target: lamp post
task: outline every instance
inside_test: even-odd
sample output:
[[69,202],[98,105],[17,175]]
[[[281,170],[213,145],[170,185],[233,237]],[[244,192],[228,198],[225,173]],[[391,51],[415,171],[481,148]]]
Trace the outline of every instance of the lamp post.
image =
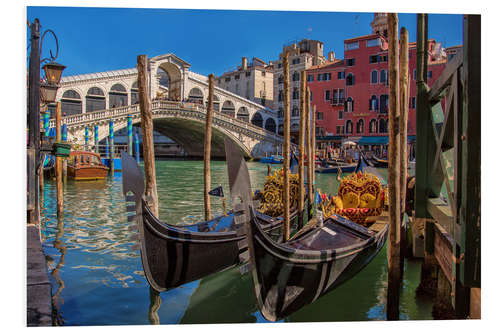
[[[28,128],[27,157],[27,178],[28,182],[27,201],[28,223],[37,223],[39,220],[39,192],[38,188],[41,162],[40,158],[40,103],[54,103],[59,82],[65,66],[53,62],[57,57],[59,51],[57,38],[55,34],[52,30],[46,30],[40,38],[40,23],[38,19],[34,19],[33,23],[29,23],[30,31],[30,51],[28,75]],[[51,33],[56,41],[57,50],[55,57],[50,50],[50,58],[40,59],[42,51],[44,38],[47,33]],[[40,80],[40,64],[46,63],[43,67],[45,74],[45,80],[41,85]]]

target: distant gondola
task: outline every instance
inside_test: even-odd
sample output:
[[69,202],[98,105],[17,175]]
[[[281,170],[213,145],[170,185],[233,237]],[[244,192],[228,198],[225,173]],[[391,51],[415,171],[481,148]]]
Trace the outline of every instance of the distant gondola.
[[[244,221],[240,211],[236,210],[230,212],[228,216],[220,216],[211,220],[189,225],[174,225],[166,222],[162,222],[153,215],[147,204],[144,194],[145,186],[141,169],[134,159],[126,153],[122,153],[123,181],[123,192],[129,202],[135,202],[135,207],[130,207],[126,211],[136,211],[135,219],[138,225],[141,256],[144,271],[147,279],[152,288],[159,292],[165,291],[225,269],[248,260],[248,254],[244,228]],[[243,167],[246,171],[246,177],[249,177],[245,162],[242,166],[239,159],[234,159],[239,153],[238,149],[234,144],[226,142],[226,151],[231,198],[241,197],[242,193],[251,189],[238,187],[240,173],[234,172]],[[281,218],[275,218],[256,212],[256,222],[272,239],[279,240],[282,236]],[[293,220],[297,220],[297,211],[292,213]],[[250,202],[252,197],[247,197],[245,201]]]
[[380,159],[374,156],[371,157],[372,163],[373,163],[375,167],[384,168],[388,168],[388,160],[386,159]]

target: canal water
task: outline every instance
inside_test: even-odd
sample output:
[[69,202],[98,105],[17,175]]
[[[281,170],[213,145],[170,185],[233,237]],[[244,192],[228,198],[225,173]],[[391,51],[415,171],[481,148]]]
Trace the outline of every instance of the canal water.
[[[256,307],[251,278],[248,274],[242,276],[237,266],[160,294],[161,302],[160,307],[150,296],[149,286],[144,276],[135,232],[129,230],[130,225],[125,216],[125,202],[122,194],[121,173],[115,173],[113,177],[100,181],[75,182],[68,179],[64,186],[64,217],[61,221],[56,218],[56,189],[54,180],[46,180],[43,194],[42,223],[43,248],[46,256],[54,304],[59,325],[138,325],[156,323],[164,324],[227,323],[243,323],[266,322]],[[368,266],[352,279],[284,320],[288,322],[344,321],[385,320],[387,262],[385,247]],[[156,170],[161,220],[174,224],[185,224],[200,221],[203,215],[203,161],[156,161]],[[401,297],[401,319],[415,320],[432,319],[430,300],[416,298],[415,291],[418,284],[420,271],[418,262],[407,259]],[[225,161],[212,161],[211,166],[213,188],[221,183],[227,195],[229,193]],[[250,161],[248,165],[253,189],[260,189],[265,179],[267,165]],[[318,187],[324,192],[335,194],[339,185],[334,174],[317,174]],[[214,215],[222,213],[222,206],[218,197],[212,197],[212,206]]]

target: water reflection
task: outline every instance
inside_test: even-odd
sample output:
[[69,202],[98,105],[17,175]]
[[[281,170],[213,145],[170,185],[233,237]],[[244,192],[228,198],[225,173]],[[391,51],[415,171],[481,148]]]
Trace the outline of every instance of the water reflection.
[[52,296],[52,301],[55,317],[54,319],[56,326],[64,325],[64,320],[58,308],[60,303],[63,303],[63,298],[60,299],[60,295],[65,286],[64,282],[60,275],[60,269],[64,266],[65,262],[65,257],[67,249],[63,240],[64,232],[64,223],[62,218],[58,218],[57,231],[53,245],[55,249],[59,250],[60,254],[59,260],[56,266],[50,274],[54,277],[58,286],[57,290],[55,292]]

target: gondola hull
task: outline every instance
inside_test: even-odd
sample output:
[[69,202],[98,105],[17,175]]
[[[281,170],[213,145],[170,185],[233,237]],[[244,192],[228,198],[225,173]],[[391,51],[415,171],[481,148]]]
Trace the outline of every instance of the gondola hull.
[[[240,229],[244,224],[234,224],[232,214],[226,217],[222,216],[209,221],[182,227],[177,227],[160,222],[151,212],[147,206],[146,202],[142,200],[140,216],[137,220],[138,224],[141,250],[141,256],[144,272],[149,283],[156,291],[161,292],[180,286],[184,284],[223,270],[243,262],[242,258],[248,258],[247,252],[248,248],[244,231]],[[277,242],[281,241],[282,230],[281,221],[259,213],[258,222],[271,239]],[[296,230],[297,220],[296,213],[293,217],[292,230]]]
[[257,225],[255,219],[251,219],[248,235],[249,240],[252,266],[252,276],[254,283],[254,289],[259,309],[264,317],[272,322],[289,316],[351,278],[372,260],[384,245],[387,235],[387,225],[378,233],[369,233],[366,228],[350,225],[354,222],[340,223],[331,219],[326,220],[324,226],[315,228],[294,241],[284,244],[277,244],[267,237]]
[[338,173],[338,169],[340,168],[342,173],[350,173],[354,171],[356,167],[356,164],[350,164],[352,165],[344,166],[340,166],[322,167],[316,168],[315,171],[317,173]]

